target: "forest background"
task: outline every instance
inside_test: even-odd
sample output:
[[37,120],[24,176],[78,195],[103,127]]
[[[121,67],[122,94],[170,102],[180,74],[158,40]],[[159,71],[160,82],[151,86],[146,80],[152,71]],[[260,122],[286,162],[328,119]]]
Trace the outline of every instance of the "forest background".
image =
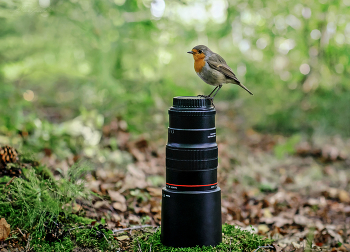
[[[29,151],[54,170],[63,171],[79,158],[89,159],[98,171],[95,180],[108,176],[100,170],[111,170],[126,173],[141,174],[133,185],[142,188],[147,186],[164,187],[164,163],[152,163],[149,159],[152,155],[163,161],[167,137],[168,111],[174,96],[192,96],[211,93],[212,87],[204,83],[194,72],[192,56],[186,53],[199,44],[204,44],[224,57],[241,82],[255,94],[251,96],[237,85],[225,85],[215,98],[220,166],[224,198],[232,193],[232,186],[236,185],[239,192],[247,192],[251,196],[266,191],[280,190],[283,183],[294,184],[293,190],[313,188],[315,180],[320,181],[323,192],[329,192],[328,186],[348,192],[350,153],[350,94],[350,63],[349,59],[350,29],[349,0],[303,0],[299,1],[229,0],[109,0],[105,1],[91,0],[39,0],[13,1],[0,1],[0,145],[9,144],[24,152]],[[312,156],[313,160],[307,159],[306,164],[295,162],[296,155]],[[228,220],[244,220],[228,210]],[[338,193],[332,196],[348,205],[350,198],[341,198]],[[145,148],[153,149],[149,157]],[[310,191],[306,190],[306,196],[310,197]],[[291,164],[296,166],[288,172]],[[301,172],[300,179],[294,177]],[[337,160],[343,162],[333,165]],[[136,168],[129,168],[132,163]]]

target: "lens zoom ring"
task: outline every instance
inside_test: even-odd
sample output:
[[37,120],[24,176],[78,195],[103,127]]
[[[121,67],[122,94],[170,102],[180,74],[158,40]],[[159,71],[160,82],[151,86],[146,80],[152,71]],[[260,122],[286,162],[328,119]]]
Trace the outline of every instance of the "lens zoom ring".
[[166,167],[178,170],[188,171],[189,170],[203,170],[217,168],[218,164],[218,159],[204,160],[178,160],[166,158]]
[[182,149],[174,148],[167,146],[166,149],[166,157],[170,159],[181,160],[203,160],[214,159],[218,157],[218,148],[216,147],[212,148],[198,149]]

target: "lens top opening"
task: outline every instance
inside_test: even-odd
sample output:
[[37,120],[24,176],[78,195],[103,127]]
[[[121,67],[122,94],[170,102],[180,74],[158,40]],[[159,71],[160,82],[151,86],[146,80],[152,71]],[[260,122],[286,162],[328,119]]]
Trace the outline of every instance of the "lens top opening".
[[192,96],[179,96],[173,98],[173,108],[187,108],[196,109],[194,108],[203,109],[215,109],[213,108],[211,100],[202,97]]

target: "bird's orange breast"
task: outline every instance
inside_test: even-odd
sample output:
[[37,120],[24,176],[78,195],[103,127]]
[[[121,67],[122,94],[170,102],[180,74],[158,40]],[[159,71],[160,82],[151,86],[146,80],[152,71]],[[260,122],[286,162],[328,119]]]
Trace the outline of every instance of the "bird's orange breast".
[[197,73],[201,72],[202,68],[205,66],[205,62],[204,57],[206,56],[202,57],[196,57],[194,56],[199,56],[197,55],[193,55],[194,57],[194,61],[195,59],[194,64],[194,68]]

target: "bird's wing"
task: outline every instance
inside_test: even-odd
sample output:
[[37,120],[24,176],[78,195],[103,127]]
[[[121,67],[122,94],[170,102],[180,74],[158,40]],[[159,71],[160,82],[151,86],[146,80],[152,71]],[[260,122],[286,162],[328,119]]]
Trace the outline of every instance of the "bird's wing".
[[233,72],[231,68],[228,66],[226,62],[220,55],[216,54],[212,54],[207,61],[207,62],[209,65],[209,66],[225,75],[225,76],[234,80],[238,82],[236,83],[240,83],[236,76]]

